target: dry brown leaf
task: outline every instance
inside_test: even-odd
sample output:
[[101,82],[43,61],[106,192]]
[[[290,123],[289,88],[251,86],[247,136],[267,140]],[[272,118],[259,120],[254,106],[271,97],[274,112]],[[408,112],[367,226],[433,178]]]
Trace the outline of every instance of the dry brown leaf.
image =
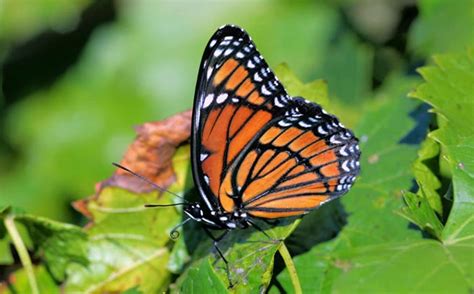
[[[138,136],[128,148],[120,163],[121,165],[146,178],[164,189],[170,186],[176,180],[175,175],[172,165],[172,158],[177,148],[181,145],[188,143],[190,136],[192,111],[190,110],[175,115],[164,120],[160,121],[146,123],[135,128]],[[123,188],[138,193],[150,192],[155,188],[141,179],[121,169],[117,169],[111,177],[97,184],[95,189],[96,193],[91,197],[96,197],[102,189],[108,186],[113,186]],[[87,207],[87,203],[90,199],[83,199],[73,203],[74,208],[87,217],[91,217]]]

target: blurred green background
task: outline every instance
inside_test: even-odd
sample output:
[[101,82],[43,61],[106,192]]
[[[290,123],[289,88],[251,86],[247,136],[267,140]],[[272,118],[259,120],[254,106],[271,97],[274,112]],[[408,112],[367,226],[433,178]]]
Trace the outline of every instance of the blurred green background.
[[[409,80],[416,79],[414,69],[424,63],[431,54],[462,48],[467,39],[455,37],[470,35],[467,41],[472,42],[473,15],[464,12],[469,0],[450,1],[428,0],[297,1],[196,1],[26,0],[0,0],[0,204],[21,207],[29,212],[59,220],[72,221],[79,217],[70,206],[71,201],[91,195],[94,191],[94,184],[109,176],[113,170],[111,162],[118,161],[134,137],[133,126],[150,121],[159,120],[191,107],[198,67],[205,44],[216,29],[225,23],[234,23],[246,29],[272,68],[284,62],[304,81],[327,79],[331,101],[330,110],[338,114],[346,125],[353,126],[370,103],[384,98],[377,94],[378,89],[385,87],[405,89]],[[450,27],[440,25],[440,20],[449,20]]]

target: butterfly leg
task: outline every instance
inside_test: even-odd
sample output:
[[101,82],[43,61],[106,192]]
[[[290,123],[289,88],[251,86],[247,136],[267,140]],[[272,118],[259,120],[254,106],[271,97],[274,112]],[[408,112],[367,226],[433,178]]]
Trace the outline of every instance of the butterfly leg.
[[230,230],[225,230],[220,236],[216,237],[209,231],[209,229],[204,226],[203,227],[203,228],[206,233],[213,241],[213,245],[220,257],[224,261],[226,270],[226,274],[228,278],[229,284],[229,288],[233,288],[233,284],[231,280],[229,266],[227,259],[226,259],[218,246],[218,243],[228,234]]
[[262,229],[254,222],[248,218],[247,223],[253,227],[257,230],[261,232],[267,237],[271,240],[273,241],[273,239]]

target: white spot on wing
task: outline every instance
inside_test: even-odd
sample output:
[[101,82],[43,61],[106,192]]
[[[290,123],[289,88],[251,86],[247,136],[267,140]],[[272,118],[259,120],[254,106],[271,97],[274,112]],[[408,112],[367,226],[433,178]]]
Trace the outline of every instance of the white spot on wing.
[[223,50],[224,49],[216,49],[214,53],[214,56],[217,57],[218,57],[222,54]]
[[240,52],[237,52],[236,57],[240,59],[244,57],[245,56],[242,52],[238,51]]
[[254,80],[258,82],[261,82],[262,80],[262,79],[258,73],[257,71],[254,75]]
[[322,126],[319,126],[317,129],[318,133],[323,134],[324,135],[329,133],[323,129]]
[[211,77],[213,70],[212,66],[211,68],[210,66],[207,71],[207,79],[209,79]]
[[349,162],[348,160],[347,160],[343,162],[341,167],[342,167],[343,170],[347,172],[351,171],[350,170],[348,166],[347,166]]
[[335,135],[334,135],[330,137],[330,143],[335,144],[339,144],[342,142],[338,140],[337,139]]
[[261,90],[262,94],[267,95],[271,95],[271,92],[269,91],[268,90],[265,86],[266,85],[262,85]]
[[355,169],[356,166],[355,161],[351,161],[350,164],[351,168],[354,169]]
[[203,105],[203,108],[207,108],[212,102],[214,98],[214,94],[209,94],[205,97]]
[[223,103],[226,99],[227,99],[228,95],[227,93],[222,93],[224,94],[221,94],[217,97],[216,102],[219,104]]
[[298,124],[302,127],[307,128],[311,127],[311,125],[306,123],[307,122],[301,121],[299,121]]
[[227,49],[224,53],[224,56],[228,56],[229,55],[233,52],[233,48],[231,48]]
[[247,63],[247,67],[250,68],[255,68],[255,65],[250,59]]
[[215,45],[217,41],[214,39],[212,40],[211,41],[209,45],[210,49],[211,48]]
[[209,155],[208,153],[201,153],[200,156],[200,161],[204,161]]
[[286,120],[282,120],[278,122],[278,125],[283,127],[287,127],[292,125],[292,123],[290,122],[284,121]]
[[347,148],[347,145],[344,145],[339,151],[339,153],[343,156],[347,156],[349,155],[345,149]]
[[274,99],[274,103],[276,106],[281,108],[285,106],[279,101],[279,100],[276,96]]

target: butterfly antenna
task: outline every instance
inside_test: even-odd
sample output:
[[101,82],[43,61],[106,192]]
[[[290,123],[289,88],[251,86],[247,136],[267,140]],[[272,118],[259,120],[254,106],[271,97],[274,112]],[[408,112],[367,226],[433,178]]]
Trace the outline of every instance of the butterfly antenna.
[[172,229],[170,232],[170,238],[174,240],[178,238],[180,234],[178,230],[181,227],[188,222],[192,218],[188,218],[186,219],[174,227]]
[[188,201],[181,196],[175,193],[165,189],[156,184],[147,178],[141,175],[136,173],[129,169],[117,163],[111,163],[115,166],[135,176],[149,184],[158,190],[162,192],[166,192],[171,194],[184,201],[186,203],[182,203],[163,205],[153,205],[155,204],[144,205],[147,207],[162,207],[169,206],[184,205],[188,203]]

